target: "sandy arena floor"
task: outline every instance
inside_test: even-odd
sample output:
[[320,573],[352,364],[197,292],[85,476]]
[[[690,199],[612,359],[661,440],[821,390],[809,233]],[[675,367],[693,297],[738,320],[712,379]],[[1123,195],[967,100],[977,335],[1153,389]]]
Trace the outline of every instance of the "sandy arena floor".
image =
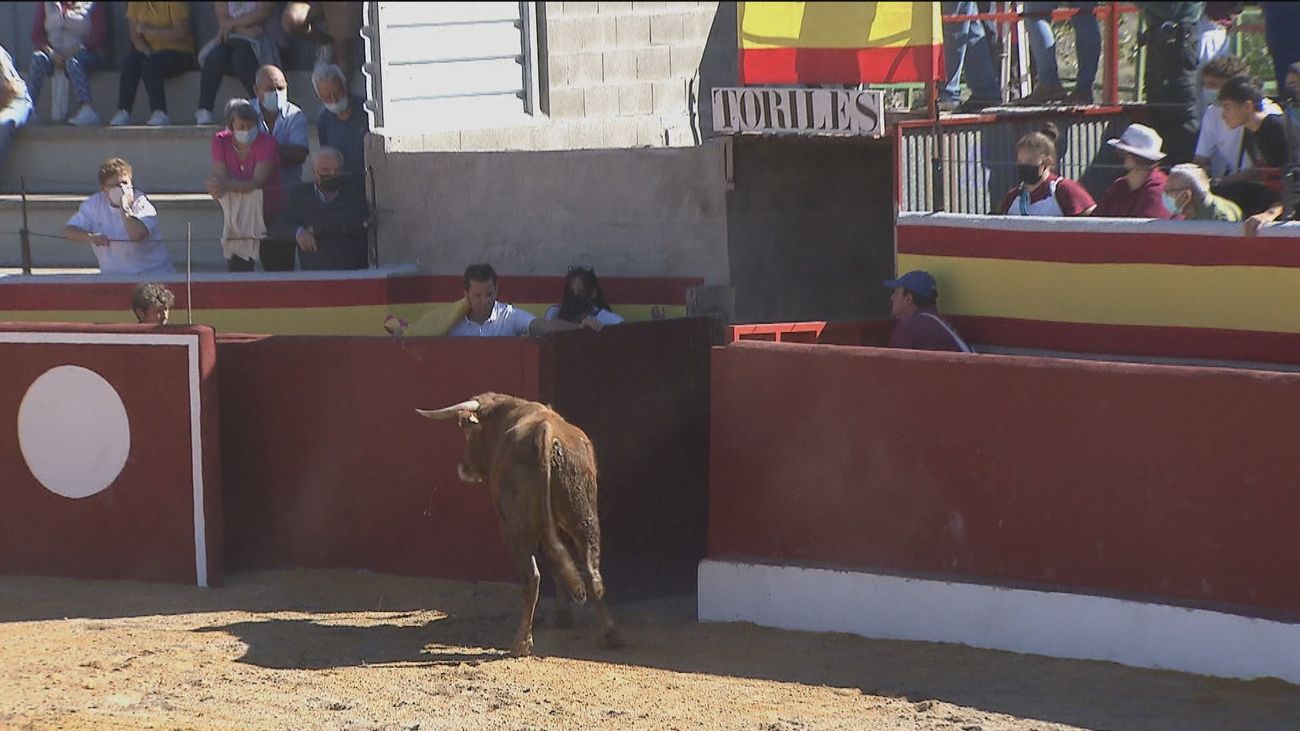
[[217,591],[166,585],[16,577],[0,578],[0,727],[23,729],[377,729],[432,731],[436,729],[703,729],[767,731],[922,729],[981,731],[1048,729],[1261,730],[1300,728],[1300,688],[1277,681],[1237,682],[924,643],[872,641],[850,636],[777,631],[744,624],[696,624],[692,598],[615,606],[630,648],[600,650],[591,627],[566,630],[538,627],[535,659],[505,658],[517,614],[517,591],[508,585],[443,582],[354,572],[295,571],[238,575]]

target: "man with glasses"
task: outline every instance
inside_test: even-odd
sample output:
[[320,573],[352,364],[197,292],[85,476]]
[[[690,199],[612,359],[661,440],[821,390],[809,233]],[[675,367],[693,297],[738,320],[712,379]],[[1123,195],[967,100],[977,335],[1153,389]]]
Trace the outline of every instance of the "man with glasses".
[[1185,163],[1174,166],[1169,174],[1163,190],[1162,197],[1167,210],[1173,215],[1181,215],[1184,220],[1241,222],[1242,217],[1240,206],[1229,200],[1213,194],[1210,190],[1209,177],[1201,167],[1195,164]]

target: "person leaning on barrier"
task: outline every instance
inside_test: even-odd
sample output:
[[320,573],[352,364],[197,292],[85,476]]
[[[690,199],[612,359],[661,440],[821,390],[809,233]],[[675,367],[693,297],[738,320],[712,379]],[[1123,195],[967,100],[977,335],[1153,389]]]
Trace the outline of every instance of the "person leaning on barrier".
[[1227,81],[1219,92],[1219,103],[1225,124],[1230,128],[1243,130],[1237,159],[1243,163],[1248,158],[1250,166],[1214,181],[1212,187],[1216,193],[1237,203],[1245,215],[1253,215],[1267,210],[1281,199],[1281,170],[1287,166],[1288,154],[1285,123],[1281,115],[1272,115],[1263,110],[1265,98],[1259,86],[1248,77],[1240,76]]
[[124,159],[113,158],[106,161],[98,170],[99,191],[88,198],[66,224],[64,235],[68,240],[90,244],[102,274],[164,274],[174,272],[169,253],[162,241],[156,210],[145,194],[134,191],[132,180],[133,169]]
[[[1193,162],[1205,169],[1213,179],[1236,172],[1251,165],[1249,157],[1240,155],[1243,127],[1231,128],[1226,124],[1218,98],[1220,90],[1231,79],[1249,74],[1249,69],[1244,60],[1234,55],[1221,55],[1207,62],[1199,71],[1202,101],[1205,106],[1195,150]],[[1265,99],[1262,109],[1266,114],[1279,115],[1283,113],[1282,108],[1269,99]]]
[[1054,170],[1057,160],[1056,143],[1058,131],[1055,125],[1049,122],[1040,131],[1027,134],[1019,140],[1016,146],[1016,168],[1020,183],[1007,193],[996,212],[1009,215],[1044,216],[1078,216],[1090,214],[1096,207],[1096,203],[1086,189],[1076,181],[1061,177]]
[[1165,156],[1160,135],[1152,128],[1139,124],[1131,124],[1118,139],[1112,138],[1106,142],[1119,151],[1126,174],[1117,179],[1107,188],[1092,215],[1097,217],[1148,218],[1169,219],[1170,215],[1161,198],[1167,175],[1156,166]]
[[132,293],[132,308],[138,323],[143,324],[165,325],[168,321],[169,311],[174,304],[174,295],[166,286],[160,283],[143,283],[136,286]]
[[277,224],[277,238],[296,241],[301,268],[305,270],[342,270],[363,269],[368,266],[367,234],[368,208],[360,176],[343,174],[344,160],[340,151],[330,147],[320,147],[312,158],[314,181],[291,188],[287,205]]
[[586,266],[574,266],[569,269],[565,279],[565,287],[561,304],[551,306],[545,313],[545,320],[561,320],[581,325],[586,318],[592,318],[604,325],[620,324],[624,322],[623,318],[612,311],[606,301],[594,269]]
[[1185,220],[1238,222],[1242,220],[1241,210],[1234,202],[1211,193],[1209,178],[1200,166],[1189,163],[1176,165],[1169,173],[1162,196],[1167,209],[1174,215],[1179,215]]
[[1287,159],[1283,170],[1282,197],[1263,211],[1248,217],[1245,222],[1245,235],[1254,237],[1260,227],[1279,219],[1290,220],[1296,218],[1297,206],[1300,201],[1300,131],[1300,102],[1296,101],[1300,94],[1300,62],[1295,62],[1288,70],[1286,77],[1286,85],[1290,93],[1284,115],[1284,130],[1287,149]]
[[[223,252],[231,272],[253,271],[256,259],[260,258],[265,271],[288,271],[294,268],[294,247],[292,241],[261,239],[267,231],[266,222],[273,221],[283,207],[284,190],[280,180],[278,146],[272,137],[260,133],[261,119],[246,99],[235,98],[228,101],[225,112],[226,128],[214,135],[211,150],[212,172],[205,185],[207,192],[216,200],[222,203],[224,222]],[[248,195],[260,191],[260,199]]]
[[604,326],[601,322],[591,317],[585,318],[580,325],[562,320],[549,320],[538,318],[509,304],[497,301],[497,274],[489,264],[475,264],[466,268],[463,280],[466,299],[469,305],[469,313],[450,329],[449,336],[491,337],[531,335],[536,336],[558,331],[575,330],[584,327],[598,331]]
[[888,346],[895,348],[972,353],[973,349],[963,340],[953,327],[937,313],[938,292],[937,283],[929,273],[921,270],[913,270],[893,280],[885,280],[884,286],[893,290],[890,300],[892,317],[898,321],[889,339]]

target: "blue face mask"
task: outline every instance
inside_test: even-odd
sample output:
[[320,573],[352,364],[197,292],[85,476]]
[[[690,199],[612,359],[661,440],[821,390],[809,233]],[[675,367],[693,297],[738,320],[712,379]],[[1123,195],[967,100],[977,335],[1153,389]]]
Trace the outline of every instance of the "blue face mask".
[[1178,205],[1175,198],[1166,193],[1162,192],[1161,194],[1163,203],[1166,209],[1171,215],[1175,215],[1181,213],[1181,206]]

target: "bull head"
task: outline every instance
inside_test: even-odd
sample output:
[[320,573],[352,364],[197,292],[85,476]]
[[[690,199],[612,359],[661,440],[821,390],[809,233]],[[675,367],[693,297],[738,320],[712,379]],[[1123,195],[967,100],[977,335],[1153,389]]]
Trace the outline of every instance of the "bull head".
[[467,441],[467,450],[456,468],[461,481],[473,483],[482,482],[486,479],[486,461],[479,453],[483,451],[482,439],[476,439],[481,433],[481,424],[478,414],[481,404],[477,399],[470,399],[463,402],[435,410],[415,409],[418,414],[430,420],[443,420],[456,418]]

